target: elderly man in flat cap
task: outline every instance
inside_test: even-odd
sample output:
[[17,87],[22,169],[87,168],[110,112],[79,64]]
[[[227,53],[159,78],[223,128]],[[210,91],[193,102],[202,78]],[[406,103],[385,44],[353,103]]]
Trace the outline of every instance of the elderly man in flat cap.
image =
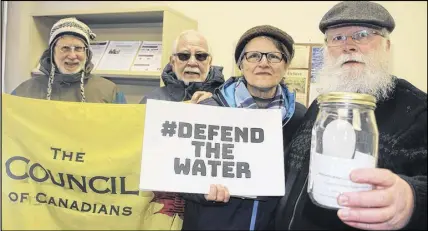
[[351,172],[350,180],[357,183],[365,183],[373,185],[373,190],[362,192],[344,192],[338,196],[337,201],[343,208],[336,210],[323,208],[314,204],[307,192],[307,180],[309,169],[311,130],[318,112],[317,102],[312,103],[305,116],[302,124],[296,133],[286,154],[289,158],[286,167],[286,194],[281,200],[277,208],[275,229],[317,229],[342,230],[355,228],[369,230],[427,229],[427,95],[405,80],[392,76],[389,72],[390,41],[389,34],[394,30],[395,24],[394,20],[387,10],[379,4],[371,2],[354,2],[346,1],[336,5],[324,15],[319,25],[320,30],[325,34],[324,63],[319,75],[320,81],[326,83],[321,93],[336,91],[362,93],[374,95],[377,100],[375,112],[379,133],[379,155],[377,168],[367,169],[357,169]]

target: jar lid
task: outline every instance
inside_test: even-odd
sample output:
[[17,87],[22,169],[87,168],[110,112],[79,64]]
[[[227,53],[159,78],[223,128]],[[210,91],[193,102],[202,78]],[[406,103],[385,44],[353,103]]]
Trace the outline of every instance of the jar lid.
[[331,92],[329,93],[323,94],[317,97],[318,104],[319,103],[350,103],[371,106],[375,107],[376,105],[376,100],[374,96],[366,94],[347,92]]

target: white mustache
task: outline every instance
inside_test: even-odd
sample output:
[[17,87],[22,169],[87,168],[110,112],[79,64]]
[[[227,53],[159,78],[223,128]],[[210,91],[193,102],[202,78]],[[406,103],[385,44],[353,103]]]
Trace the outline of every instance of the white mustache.
[[[330,55],[328,52],[324,53],[324,63],[322,68],[317,75],[320,83],[319,93],[323,93],[335,91],[354,92],[369,94],[375,96],[377,100],[386,99],[394,88],[394,80],[393,82],[389,70],[389,53],[382,47],[365,55],[360,53],[344,54],[336,58]],[[365,63],[364,68],[341,68],[342,64],[348,61],[356,61]]]
[[184,72],[192,72],[200,74],[200,70],[197,68],[185,68]]
[[354,53],[352,54],[344,54],[337,58],[336,62],[337,63],[335,64],[340,66],[347,62],[352,61],[363,63],[366,63],[367,61],[363,54],[358,53]]

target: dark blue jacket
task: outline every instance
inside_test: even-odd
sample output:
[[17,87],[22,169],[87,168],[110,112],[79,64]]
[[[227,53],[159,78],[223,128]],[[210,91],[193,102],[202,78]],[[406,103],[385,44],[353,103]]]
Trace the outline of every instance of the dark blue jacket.
[[[183,196],[186,200],[185,212],[184,217],[183,230],[261,230],[272,229],[276,207],[281,197],[259,197],[256,199],[248,199],[233,197],[226,203],[206,201],[202,194],[184,194]],[[286,147],[292,135],[297,128],[307,109],[303,105],[296,103],[294,93],[290,93],[283,84],[282,85],[286,99],[288,100],[289,110],[289,114],[283,122],[283,127],[284,147]],[[237,81],[237,78],[231,77],[219,88],[214,91],[213,97],[201,102],[201,104],[217,106],[234,107],[229,104],[228,93],[228,87]]]

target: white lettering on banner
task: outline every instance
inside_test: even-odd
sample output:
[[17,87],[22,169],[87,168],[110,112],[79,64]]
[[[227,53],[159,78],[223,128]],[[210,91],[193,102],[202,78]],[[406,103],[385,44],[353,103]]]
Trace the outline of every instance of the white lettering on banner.
[[140,189],[145,190],[197,193],[207,193],[211,184],[222,184],[229,188],[231,195],[266,196],[279,196],[284,194],[284,167],[282,139],[282,122],[280,110],[271,109],[263,110],[229,108],[152,100],[148,100],[146,107],[145,132],[143,144],[140,183]]

